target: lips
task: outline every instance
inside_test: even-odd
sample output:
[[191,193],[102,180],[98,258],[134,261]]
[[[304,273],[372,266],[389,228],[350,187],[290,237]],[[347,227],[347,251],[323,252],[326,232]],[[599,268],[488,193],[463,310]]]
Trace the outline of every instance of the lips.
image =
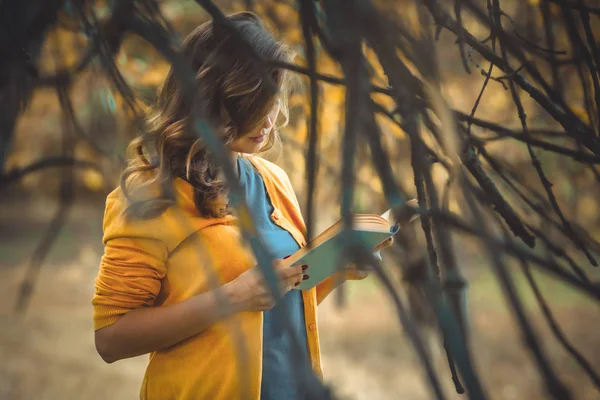
[[256,143],[262,143],[265,139],[267,135],[260,135],[262,136],[249,137],[249,139]]

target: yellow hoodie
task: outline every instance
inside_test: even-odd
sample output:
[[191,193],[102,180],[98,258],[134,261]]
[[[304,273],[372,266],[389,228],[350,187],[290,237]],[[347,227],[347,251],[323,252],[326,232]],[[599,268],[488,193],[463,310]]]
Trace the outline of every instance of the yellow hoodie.
[[[229,216],[218,219],[208,219],[200,216],[194,204],[192,186],[181,178],[174,181],[177,204],[156,218],[141,220],[124,219],[123,212],[128,204],[119,188],[107,196],[103,227],[105,251],[101,261],[92,302],[94,309],[94,328],[97,330],[112,324],[129,311],[141,307],[155,307],[177,303],[231,281],[256,264],[252,252],[243,243],[236,218]],[[167,349],[151,353],[140,394],[142,400],[202,400],[259,399],[262,362],[262,312],[242,312],[213,325],[202,332]],[[262,176],[274,209],[271,217],[274,222],[288,231],[301,246],[305,246],[305,227],[297,199],[286,173],[276,165],[260,157],[248,157]],[[316,313],[316,306],[335,286],[332,278],[312,289],[302,292],[304,305],[308,353],[316,376],[322,376]]]

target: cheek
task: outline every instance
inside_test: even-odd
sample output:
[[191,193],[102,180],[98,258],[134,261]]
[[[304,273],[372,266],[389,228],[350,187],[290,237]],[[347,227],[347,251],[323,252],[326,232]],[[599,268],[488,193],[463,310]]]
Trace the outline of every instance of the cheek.
[[263,128],[261,125],[260,127],[258,127],[246,134],[244,137],[248,137],[255,136],[261,133],[261,132]]
[[253,153],[259,150],[262,144],[257,144],[248,139],[248,136],[244,136],[246,137],[239,138],[235,140],[228,145],[229,150],[234,152],[245,153]]
[[272,112],[271,117],[272,121],[274,126],[279,116],[281,110],[279,106]]
[[227,145],[227,148],[232,151],[237,152],[241,152],[240,147],[243,147],[243,143],[241,139],[242,138],[238,138],[236,139]]
[[236,152],[243,152],[244,148],[243,143],[240,143],[240,141],[237,141],[233,142],[228,146],[231,151]]

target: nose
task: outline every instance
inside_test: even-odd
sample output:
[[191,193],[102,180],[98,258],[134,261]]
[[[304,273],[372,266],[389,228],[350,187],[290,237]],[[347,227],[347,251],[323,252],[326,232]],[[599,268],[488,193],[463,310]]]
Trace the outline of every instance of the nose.
[[269,130],[273,127],[273,120],[271,116],[268,116],[262,129]]

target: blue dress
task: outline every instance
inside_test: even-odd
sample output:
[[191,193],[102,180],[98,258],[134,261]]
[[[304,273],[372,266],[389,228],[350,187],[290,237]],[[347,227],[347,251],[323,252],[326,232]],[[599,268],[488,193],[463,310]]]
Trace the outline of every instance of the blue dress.
[[[307,339],[304,315],[304,308],[301,291],[297,290],[291,290],[270,310],[264,312],[263,339],[263,360],[261,394],[261,400],[297,400],[306,398],[307,394],[302,391],[306,386],[306,375],[311,373],[308,361]],[[296,252],[300,247],[290,233],[273,222],[270,218],[274,209],[265,187],[262,177],[255,169],[249,160],[239,157],[238,166],[240,182],[244,191],[245,199],[253,216],[256,227],[264,241],[267,250],[273,258],[283,258]],[[290,327],[299,340],[299,349],[294,348],[293,336],[280,322],[276,315],[284,314],[288,316]]]

